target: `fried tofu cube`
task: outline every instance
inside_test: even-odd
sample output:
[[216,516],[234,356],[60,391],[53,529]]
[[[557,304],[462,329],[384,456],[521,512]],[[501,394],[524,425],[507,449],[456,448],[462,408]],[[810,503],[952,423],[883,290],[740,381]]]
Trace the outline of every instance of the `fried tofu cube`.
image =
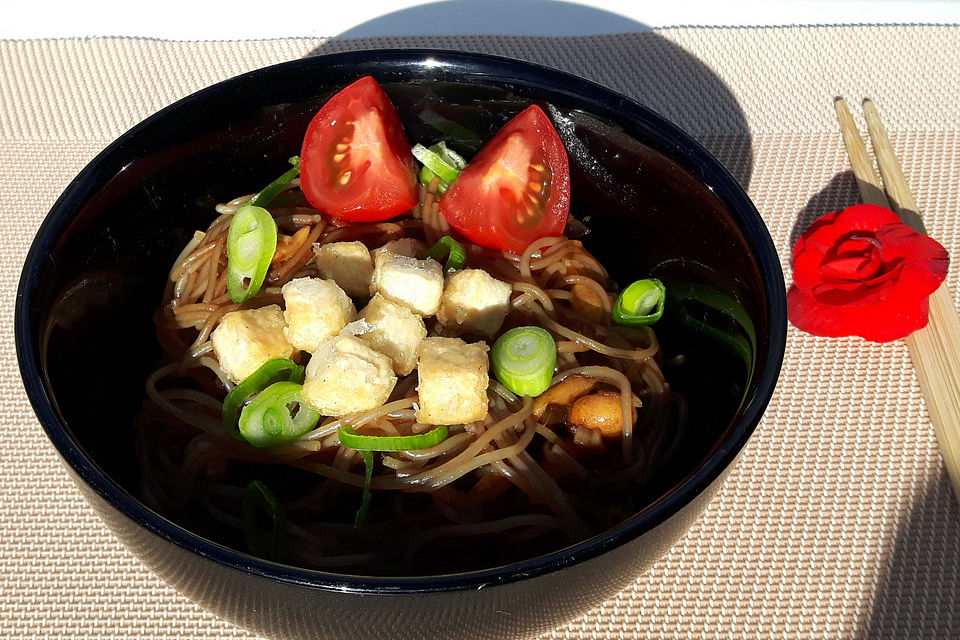
[[401,255],[414,258],[426,252],[427,248],[423,242],[415,238],[405,237],[390,241],[380,247],[376,248],[372,253],[374,265],[375,266],[390,254],[395,255]]
[[210,340],[221,367],[228,377],[235,383],[239,383],[257,370],[262,365],[273,358],[289,358],[293,353],[294,349],[285,335],[286,322],[279,306],[275,304],[256,309],[240,310],[225,314],[211,334]]
[[487,387],[488,383],[488,346],[482,342],[469,344],[458,338],[431,337],[423,340],[418,363],[419,383],[418,387],[419,403],[416,419],[423,424],[463,424],[483,419],[487,415],[488,407]]
[[431,259],[419,260],[413,257],[387,253],[378,254],[369,292],[371,296],[379,293],[384,297],[398,304],[404,305],[423,317],[431,316],[438,311],[444,285],[442,269],[439,263]]
[[355,318],[356,312],[351,299],[334,281],[306,277],[292,280],[283,286],[281,290],[285,304],[284,317],[288,326],[283,330],[290,343],[296,348],[311,352],[315,351],[322,340],[336,334]]
[[406,375],[412,372],[416,365],[421,343],[427,334],[423,319],[408,308],[390,301],[378,293],[360,313],[360,317],[369,324],[372,328],[358,336],[377,351],[386,355],[392,360],[395,373],[399,375]]
[[492,337],[501,327],[508,311],[512,289],[511,285],[493,277],[485,271],[476,269],[464,269],[447,277],[437,317],[443,326],[455,333],[473,333]]
[[337,417],[353,413],[375,409],[387,401],[397,381],[390,358],[380,353],[355,336],[343,334],[323,340],[308,362],[302,392],[303,401],[309,406],[324,415]]
[[353,297],[366,297],[369,293],[370,280],[373,274],[373,260],[367,247],[361,241],[350,241],[348,242],[336,242],[320,245],[315,245],[314,250],[319,271],[324,279],[335,281],[347,294]]

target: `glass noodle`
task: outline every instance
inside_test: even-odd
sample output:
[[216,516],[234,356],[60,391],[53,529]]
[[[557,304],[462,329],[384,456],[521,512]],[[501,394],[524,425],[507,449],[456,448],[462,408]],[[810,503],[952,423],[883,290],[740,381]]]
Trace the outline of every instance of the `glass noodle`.
[[[245,486],[256,479],[274,491],[286,517],[284,561],[305,566],[378,575],[408,575],[487,567],[555,550],[615,525],[636,511],[635,497],[683,437],[682,400],[670,391],[658,364],[659,346],[653,328],[613,326],[609,314],[617,293],[603,265],[576,240],[563,237],[536,240],[521,255],[463,243],[468,268],[480,268],[513,287],[504,330],[519,325],[541,326],[557,340],[557,367],[551,389],[573,376],[591,379],[594,390],[616,395],[622,430],[614,441],[581,429],[574,434],[553,418],[569,406],[538,407],[536,398],[519,398],[490,376],[488,415],[479,421],[449,426],[446,440],[421,450],[375,453],[370,517],[356,528],[354,518],[366,477],[361,454],[340,444],[337,429],[345,426],[367,435],[402,436],[426,433],[435,426],[416,423],[417,371],[399,379],[388,401],[377,409],[338,418],[328,417],[293,442],[259,449],[228,434],[221,419],[223,397],[234,385],[220,368],[209,337],[227,312],[284,303],[279,288],[296,277],[319,277],[313,246],[358,239],[372,250],[394,239],[415,238],[429,247],[451,231],[438,209],[437,182],[420,187],[420,201],[411,212],[383,223],[337,223],[307,204],[294,179],[269,210],[278,227],[278,248],[260,292],[239,306],[227,292],[226,239],[232,215],[254,197],[247,195],[217,206],[217,217],[190,241],[172,265],[155,325],[166,356],[146,382],[148,400],[137,433],[144,499],[154,508],[196,532],[243,549],[242,504]],[[430,318],[428,335],[442,335],[442,327]]]

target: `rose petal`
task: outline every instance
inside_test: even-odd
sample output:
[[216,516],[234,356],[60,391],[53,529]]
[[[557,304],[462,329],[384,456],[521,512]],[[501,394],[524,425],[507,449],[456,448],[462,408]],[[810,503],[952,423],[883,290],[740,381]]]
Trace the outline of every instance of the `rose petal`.
[[902,338],[927,325],[929,304],[927,297],[918,299],[895,305],[878,305],[874,307],[843,307],[840,313],[841,322],[851,330],[851,335],[857,335],[874,342],[888,342]]
[[889,225],[877,230],[876,237],[881,244],[884,261],[890,263],[902,259],[904,266],[897,288],[889,295],[887,299],[915,298],[929,295],[938,288],[946,276],[949,264],[949,257],[944,247],[931,237],[916,232],[903,223],[894,225]]
[[835,237],[839,237],[854,231],[874,231],[886,225],[901,223],[900,218],[892,211],[883,207],[867,204],[861,204],[849,207],[839,212],[832,224]]
[[826,253],[818,271],[823,279],[830,281],[849,281],[862,282],[876,276],[884,263],[881,257],[880,244],[872,234],[866,236],[858,234],[852,234],[847,237],[838,239],[837,244]]
[[883,272],[866,282],[848,282],[844,283],[824,282],[811,288],[810,293],[816,297],[821,303],[836,305],[861,306],[870,306],[885,302],[889,291],[897,286],[896,281],[900,275],[902,264],[897,264],[888,271]]
[[864,281],[856,291],[847,283],[823,282],[809,287],[812,293],[823,303],[853,306],[871,306],[879,304],[905,304],[929,295],[944,281],[949,263],[949,258],[944,248],[930,237],[917,233],[903,223],[888,225],[876,232],[878,239],[883,247],[884,266],[882,272],[872,279]]
[[837,211],[822,216],[815,220],[802,234],[794,248],[794,257],[796,261],[798,252],[804,251],[813,254],[810,258],[819,262],[824,253],[832,247],[837,236],[833,231],[833,222],[841,212]]
[[924,298],[892,309],[884,305],[857,307],[824,304],[796,287],[791,287],[787,296],[789,321],[799,329],[816,336],[831,337],[858,336],[874,342],[889,342],[903,337],[925,326],[928,321],[928,299]]
[[789,289],[787,297],[788,318],[792,324],[801,330],[814,335],[829,337],[838,337],[852,335],[845,322],[839,312],[843,307],[823,304],[807,292],[794,285]]
[[841,237],[856,232],[869,232],[892,223],[899,223],[899,217],[891,211],[882,207],[861,204],[823,215],[812,223],[801,236],[793,250],[794,283],[802,288],[808,289],[819,281],[818,270],[826,255]]

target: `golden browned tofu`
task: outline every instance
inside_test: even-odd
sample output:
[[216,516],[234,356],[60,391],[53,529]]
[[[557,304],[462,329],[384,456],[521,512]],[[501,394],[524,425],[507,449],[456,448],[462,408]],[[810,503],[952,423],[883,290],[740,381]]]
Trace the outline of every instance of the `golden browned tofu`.
[[338,416],[374,409],[385,403],[397,381],[390,358],[374,349],[358,338],[350,335],[340,335],[323,340],[307,365],[302,395],[305,403],[322,414],[329,416]]
[[489,275],[486,271],[475,269],[464,269],[447,277],[437,318],[446,328],[456,333],[472,333],[492,337],[501,327],[508,311],[512,286]]
[[353,297],[366,297],[369,293],[370,282],[373,272],[373,262],[370,252],[361,241],[349,241],[347,242],[335,242],[314,247],[318,269],[324,279],[335,281],[347,294]]
[[385,253],[382,258],[377,260],[369,291],[371,296],[379,293],[384,297],[398,304],[404,305],[422,317],[431,316],[438,311],[444,284],[442,269],[439,263],[431,259],[419,260],[414,257]]
[[231,312],[224,315],[216,329],[211,334],[211,343],[222,369],[232,381],[238,383],[256,371],[262,365],[273,358],[288,358],[293,354],[294,348],[287,339],[284,330],[286,326],[283,313],[278,305],[270,305],[258,309],[242,310]]
[[405,237],[390,241],[372,251],[374,267],[379,266],[385,258],[391,255],[400,255],[410,257],[417,257],[426,252],[427,248],[423,242],[417,239],[408,237]]
[[371,328],[358,336],[373,348],[391,358],[394,371],[399,375],[407,375],[415,368],[421,344],[427,333],[423,319],[408,308],[390,301],[377,293],[359,315]]
[[469,344],[458,338],[432,337],[423,340],[418,361],[419,392],[419,408],[416,415],[418,421],[425,424],[463,424],[483,419],[487,415],[488,401],[487,394],[489,361],[487,355],[488,347],[484,342]]
[[316,350],[322,340],[336,334],[355,318],[356,312],[351,299],[333,280],[325,280],[318,278],[298,278],[286,283],[281,290],[285,304],[284,317],[287,327],[283,330],[288,340],[295,348],[312,352]]

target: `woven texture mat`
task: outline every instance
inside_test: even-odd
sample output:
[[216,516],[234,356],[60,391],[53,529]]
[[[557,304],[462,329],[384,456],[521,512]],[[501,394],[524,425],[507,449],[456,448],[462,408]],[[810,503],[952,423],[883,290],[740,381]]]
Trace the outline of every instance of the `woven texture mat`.
[[[152,112],[199,88],[248,70],[318,52],[377,46],[432,46],[497,53],[543,63],[589,77],[642,101],[685,128],[713,151],[747,187],[771,231],[788,276],[791,239],[816,216],[857,201],[833,113],[832,97],[844,94],[853,105],[866,95],[876,100],[931,232],[955,256],[960,255],[960,235],[955,226],[960,180],[960,27],[852,27],[779,29],[682,29],[586,38],[447,37],[336,41],[302,40],[203,43],[125,40],[0,41],[0,204],[7,236],[0,250],[0,527],[0,635],[9,638],[252,638],[250,634],[208,614],[162,583],[122,548],[81,499],[43,435],[22,390],[13,345],[13,308],[18,274],[35,230],[67,182],[107,143]],[[903,343],[875,345],[857,339],[819,340],[791,328],[781,381],[766,416],[723,490],[689,534],[659,563],[618,596],[546,637],[562,638],[956,638],[960,614],[960,513],[941,463],[928,417]],[[957,289],[958,266],[950,268],[948,284]]]

